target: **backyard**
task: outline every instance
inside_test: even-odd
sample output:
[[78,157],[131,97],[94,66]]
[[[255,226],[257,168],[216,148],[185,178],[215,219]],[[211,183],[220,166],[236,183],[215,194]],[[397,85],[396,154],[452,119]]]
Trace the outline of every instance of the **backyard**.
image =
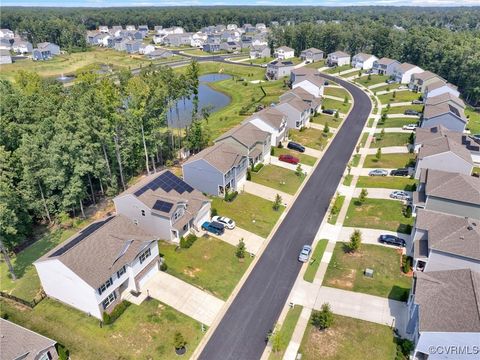
[[[372,244],[362,244],[359,250],[354,253],[345,252],[345,244],[341,242],[337,242],[334,250],[324,278],[323,285],[336,288],[378,296],[401,301],[406,301],[411,284],[412,278],[402,273],[401,266],[401,252],[400,250]],[[373,278],[365,276],[364,272],[366,268],[373,269]]]
[[375,136],[376,142],[372,141],[370,147],[373,148],[385,147],[398,146],[405,146],[409,144],[410,133],[401,132],[403,133],[384,133],[382,136],[380,133],[376,133]]
[[385,83],[384,85],[372,88],[371,90],[375,93],[377,93],[381,91],[387,91],[397,89],[402,85],[398,83],[389,84]]
[[281,167],[273,165],[267,165],[262,167],[258,173],[251,171],[251,181],[255,182],[268,187],[273,188],[292,195],[295,194],[298,189],[302,183],[305,177],[304,173],[297,175],[294,171]]
[[[330,74],[334,74],[351,69],[352,68],[350,64],[345,64],[347,65],[338,66],[329,68],[323,71],[325,73]],[[354,73],[355,72],[352,72],[352,76]]]
[[472,134],[480,134],[480,112],[476,111],[472,108],[472,107],[468,106],[465,109],[465,114],[468,118],[469,119],[468,123],[468,127],[470,130]]
[[301,164],[304,164],[309,166],[313,166],[318,158],[308,155],[306,155],[303,153],[283,147],[284,148],[272,147],[273,151],[273,156],[277,157],[281,155],[291,155],[299,159]]
[[414,218],[412,217],[405,217],[402,210],[404,205],[402,202],[394,200],[382,199],[373,199],[367,198],[362,205],[358,198],[353,198],[349,205],[343,225],[347,227],[368,228],[393,231],[401,233],[410,234]]
[[363,85],[367,87],[377,84],[381,83],[385,83],[389,78],[389,76],[383,75],[370,75],[370,80],[368,74],[367,76],[363,76],[357,79],[355,79],[355,82]]
[[416,184],[416,180],[408,177],[397,177],[393,176],[383,177],[359,176],[356,186],[359,188],[379,188],[396,189],[408,191],[412,191],[415,184]]
[[382,154],[380,159],[378,160],[375,155],[367,155],[365,159],[364,166],[366,168],[401,168],[415,165],[414,164],[415,156],[416,155],[408,153],[395,153],[391,154]]
[[289,136],[291,140],[299,143],[304,146],[316,149],[321,151],[325,147],[327,142],[327,138],[332,136],[332,133],[329,133],[328,136],[324,136],[324,134],[321,130],[310,128],[306,128],[302,130],[297,130],[291,129],[289,132]]
[[343,99],[344,99],[346,95],[349,99],[351,99],[351,97],[348,91],[342,88],[326,86],[324,90],[324,95],[334,96]]

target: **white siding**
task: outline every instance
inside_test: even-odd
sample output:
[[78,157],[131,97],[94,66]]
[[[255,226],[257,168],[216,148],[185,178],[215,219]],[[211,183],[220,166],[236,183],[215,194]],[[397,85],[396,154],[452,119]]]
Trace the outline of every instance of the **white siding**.
[[303,80],[293,85],[292,88],[294,89],[299,87],[303,89],[312,95],[316,97],[320,97],[323,96],[323,86],[319,87],[316,85],[307,80]]

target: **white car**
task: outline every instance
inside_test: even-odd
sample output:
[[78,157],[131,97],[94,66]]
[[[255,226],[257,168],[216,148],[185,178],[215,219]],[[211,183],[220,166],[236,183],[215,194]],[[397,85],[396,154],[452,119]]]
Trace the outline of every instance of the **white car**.
[[407,192],[403,191],[394,191],[390,194],[390,198],[394,199],[405,200],[410,200],[410,196]]
[[307,262],[309,258],[312,251],[312,250],[311,246],[307,245],[304,245],[299,255],[298,260],[301,262]]
[[219,216],[214,216],[213,218],[212,216],[212,221],[215,221],[220,223],[224,225],[224,227],[231,230],[235,228],[236,225],[234,221],[231,219],[227,217]]
[[414,130],[418,127],[417,126],[416,124],[406,124],[408,125],[403,125],[402,129],[405,130]]

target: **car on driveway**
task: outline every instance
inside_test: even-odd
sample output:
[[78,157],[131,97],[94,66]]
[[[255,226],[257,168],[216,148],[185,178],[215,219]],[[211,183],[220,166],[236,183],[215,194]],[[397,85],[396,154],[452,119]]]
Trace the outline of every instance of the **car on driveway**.
[[285,162],[296,165],[297,164],[298,164],[300,160],[298,158],[288,154],[283,154],[279,156],[279,160]]
[[234,229],[236,225],[235,223],[236,222],[231,219],[227,217],[221,216],[214,216],[213,218],[212,216],[212,221],[215,222],[221,223],[225,227],[230,230]]
[[367,174],[370,176],[386,176],[388,175],[388,171],[383,169],[376,169],[371,171]]
[[311,246],[307,245],[304,245],[299,255],[298,260],[301,262],[307,262],[309,258],[312,251],[312,250]]
[[380,243],[397,246],[402,247],[406,247],[405,240],[393,235],[386,234],[384,235],[380,235],[379,239],[378,240]]
[[336,110],[332,109],[324,109],[323,111],[322,109],[322,113],[330,115],[335,115]]
[[208,232],[210,232],[216,235],[222,235],[224,232],[224,225],[218,222],[214,221],[210,222],[207,221],[202,224],[202,229]]
[[418,116],[421,114],[418,111],[410,109],[408,109],[404,111],[404,115],[411,115]]
[[409,170],[405,168],[398,168],[400,169],[395,169],[390,171],[390,175],[393,176],[409,176]]
[[414,100],[413,99],[412,104],[419,104],[419,105],[423,104],[423,101],[421,100]]
[[395,199],[403,200],[407,200],[407,201],[411,199],[409,194],[407,192],[403,191],[394,191],[390,194],[390,198]]
[[305,152],[305,147],[298,143],[290,141],[287,145],[287,148],[301,152]]
[[403,125],[402,128],[404,130],[414,130],[418,127],[417,124],[405,124],[407,125]]
[[396,81],[392,79],[390,79],[385,82],[388,84],[392,84],[396,83]]

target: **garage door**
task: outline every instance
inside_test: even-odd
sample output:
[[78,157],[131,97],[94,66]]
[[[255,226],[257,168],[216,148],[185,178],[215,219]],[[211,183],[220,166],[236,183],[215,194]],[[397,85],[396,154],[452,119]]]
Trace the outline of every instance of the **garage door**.
[[210,206],[204,206],[199,212],[197,215],[196,220],[195,226],[199,229],[204,222],[210,220]]
[[140,291],[142,291],[143,287],[148,280],[149,280],[159,271],[157,265],[155,264],[143,277],[139,282]]

